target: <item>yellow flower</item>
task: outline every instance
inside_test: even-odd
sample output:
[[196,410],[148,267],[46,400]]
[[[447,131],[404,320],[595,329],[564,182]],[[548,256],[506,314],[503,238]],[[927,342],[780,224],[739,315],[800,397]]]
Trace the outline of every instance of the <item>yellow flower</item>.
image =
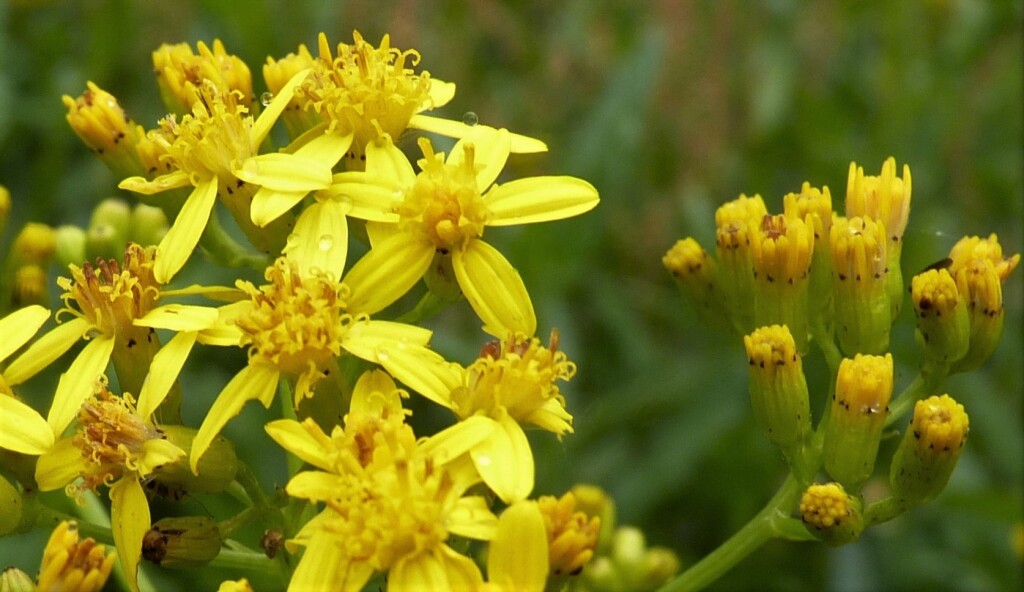
[[[160,283],[168,283],[185,263],[195,248],[212,212],[215,200],[219,196],[256,246],[269,253],[276,245],[277,235],[260,232],[251,222],[249,198],[294,200],[313,190],[325,188],[330,184],[331,169],[347,148],[351,138],[325,134],[310,139],[291,154],[276,153],[258,154],[259,147],[308,72],[299,72],[254,121],[235,93],[219,91],[210,84],[203,86],[204,100],[195,103],[191,114],[184,116],[179,123],[173,115],[161,120],[161,128],[149,134],[149,138],[166,148],[165,160],[173,163],[173,171],[150,180],[140,177],[130,177],[120,182],[120,188],[147,195],[189,186],[194,188],[160,245],[155,274]],[[250,193],[253,187],[259,187],[254,196]]]
[[366,372],[354,388],[352,406],[344,421],[344,428],[336,426],[329,437],[312,421],[278,420],[267,425],[266,430],[282,447],[318,469],[297,474],[286,486],[290,496],[325,503],[327,507],[286,544],[292,553],[300,545],[306,549],[291,579],[289,590],[360,589],[374,572],[388,571],[388,590],[475,590],[483,580],[473,560],[454,551],[446,542],[451,534],[485,540],[493,537],[497,521],[481,496],[465,496],[466,490],[480,479],[469,464],[453,462],[464,450],[454,450],[444,432],[419,442],[404,420],[406,413],[401,406],[401,394],[383,371]]
[[537,502],[544,517],[548,543],[550,570],[555,576],[570,575],[578,575],[594,555],[601,528],[600,517],[591,517],[581,511],[576,510],[577,502],[573,492],[567,492],[560,499],[553,496],[542,496]]
[[[26,454],[40,454],[52,447],[55,439],[54,432],[43,418],[31,407],[15,398],[10,386],[10,379],[4,373],[0,373],[0,448]],[[29,341],[48,318],[50,313],[41,306],[33,305],[18,310],[0,319],[0,335],[5,336],[0,342],[0,362],[2,362]]]
[[114,173],[123,176],[143,173],[146,169],[136,146],[146,137],[144,129],[130,119],[115,97],[90,81],[87,85],[87,89],[76,99],[66,95],[61,98],[68,111],[66,118],[70,126],[88,148],[94,152]]
[[559,435],[572,432],[572,416],[565,410],[565,400],[558,388],[557,381],[570,379],[575,373],[575,366],[558,348],[557,332],[553,332],[550,346],[544,347],[537,338],[528,338],[520,334],[486,347],[480,357],[467,368],[446,361],[432,350],[408,345],[380,349],[378,356],[381,364],[396,378],[429,399],[452,410],[461,422],[452,428],[453,438],[470,447],[471,458],[485,483],[507,503],[525,499],[534,486],[534,461],[528,440],[520,424],[532,424]]
[[282,376],[294,381],[294,401],[296,405],[311,393],[316,383],[330,374],[341,376],[335,360],[345,353],[376,362],[379,347],[401,342],[421,346],[426,344],[431,334],[428,330],[394,322],[371,320],[367,314],[349,302],[349,287],[322,273],[304,276],[286,260],[281,258],[267,269],[265,277],[269,284],[259,287],[240,280],[237,284],[240,294],[247,299],[222,307],[220,323],[200,333],[199,339],[208,344],[249,347],[248,364],[225,386],[208,412],[193,443],[191,461],[192,470],[226,422],[239,413],[246,401],[255,399],[269,407]]
[[[501,338],[514,331],[532,335],[537,327],[531,300],[518,273],[500,252],[483,240],[484,228],[556,220],[581,214],[598,205],[598,192],[585,180],[564,176],[529,177],[500,184],[495,183],[510,154],[511,141],[509,131],[481,128],[458,142],[445,160],[443,153],[435,153],[428,139],[418,141],[425,157],[418,162],[421,172],[415,175],[411,164],[386,136],[367,147],[367,171],[336,174],[334,184],[324,194],[342,202],[353,216],[381,223],[367,225],[373,248],[348,274],[356,283],[369,287],[364,294],[354,290],[352,297],[370,312],[383,308],[407,292],[424,275],[434,259],[449,257],[459,285],[488,332]],[[300,244],[316,245],[317,236],[297,236]],[[314,247],[302,247],[295,256],[302,260]],[[331,235],[338,236],[344,218],[339,218]]]
[[487,557],[488,582],[481,587],[480,592],[541,592],[545,589],[549,568],[548,535],[544,516],[537,502],[530,500],[521,500],[506,508],[500,516],[495,536],[490,542]]
[[206,81],[210,81],[221,91],[236,91],[241,93],[243,102],[250,105],[253,101],[252,78],[247,65],[238,57],[228,53],[220,39],[214,39],[212,51],[203,41],[197,44],[198,54],[186,43],[161,45],[151,56],[164,105],[173,112],[184,113],[191,111],[194,104],[202,99],[201,89]]
[[76,522],[64,520],[54,529],[43,552],[39,576],[35,589],[40,591],[59,590],[63,592],[100,592],[108,579],[116,557],[114,553],[107,553],[105,546],[96,544],[93,538],[80,539]]

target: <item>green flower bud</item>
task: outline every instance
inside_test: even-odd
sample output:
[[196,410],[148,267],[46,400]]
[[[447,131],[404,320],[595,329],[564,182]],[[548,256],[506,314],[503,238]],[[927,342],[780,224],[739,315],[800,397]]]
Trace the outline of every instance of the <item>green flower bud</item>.
[[14,268],[29,264],[33,264],[44,267],[50,263],[56,249],[56,234],[53,228],[43,223],[26,223],[14,240],[8,258],[8,265]]
[[957,463],[966,441],[969,428],[969,419],[963,407],[946,394],[927,398],[916,403],[913,418],[892,460],[890,474],[890,482],[894,497],[913,502],[927,501],[937,496],[945,487]]
[[4,186],[0,184],[0,235],[2,235],[4,229],[12,208],[12,202],[9,190]]
[[59,266],[63,269],[72,264],[80,266],[89,259],[86,246],[87,242],[86,231],[77,226],[69,225],[62,225],[56,229],[56,259]]
[[181,517],[165,518],[154,523],[144,537],[142,547],[142,557],[162,567],[177,568],[199,567],[214,559],[219,553],[223,542],[217,525],[213,520],[206,517]]
[[758,329],[744,338],[748,361],[750,395],[755,419],[771,441],[782,448],[789,458],[800,447],[811,430],[808,388],[802,368],[802,360],[788,326],[775,325]]
[[651,547],[645,555],[644,560],[643,578],[638,589],[649,590],[655,590],[665,584],[679,572],[681,563],[677,555],[670,549],[663,547]]
[[169,229],[167,216],[160,208],[143,204],[138,204],[132,209],[129,229],[128,240],[143,246],[157,245]]
[[924,352],[924,361],[926,365],[933,364],[947,365],[962,358],[968,351],[970,332],[967,305],[961,297],[955,281],[946,269],[931,269],[913,277],[911,284],[911,293],[917,319],[917,342]]
[[11,301],[14,308],[18,308],[35,304],[46,306],[49,302],[49,280],[46,270],[41,266],[34,264],[27,264],[18,268],[14,274]]
[[754,326],[764,326],[772,324],[787,325],[799,351],[806,352],[808,344],[807,318],[809,277],[814,241],[813,231],[801,220],[780,215],[764,217],[754,233],[751,245],[755,283],[754,302]]
[[[21,494],[16,487],[12,484],[2,475],[0,475],[0,517],[0,536],[14,532],[19,526],[22,518],[23,508],[23,502]],[[0,396],[8,396],[6,395],[0,394]]]
[[189,468],[187,460],[191,453],[191,447],[197,431],[193,429],[177,425],[165,425],[160,428],[169,441],[187,453],[181,462],[161,466],[154,472],[150,487],[159,494],[179,500],[187,492],[218,492],[223,490],[235,480],[238,462],[233,444],[221,435],[215,439],[199,461],[195,475]]
[[86,232],[86,244],[87,260],[101,258],[105,260],[112,259],[120,259],[128,241],[128,234],[131,218],[131,208],[124,202],[117,199],[105,199],[93,211],[89,227]]
[[723,204],[716,212],[716,247],[718,267],[718,284],[722,291],[725,308],[730,312],[733,327],[741,334],[749,333],[754,327],[754,304],[752,297],[755,287],[753,271],[753,259],[751,243],[756,232],[768,212],[759,194],[752,197],[741,195],[738,199]]
[[832,263],[835,313],[834,322],[841,350],[848,356],[856,354],[880,354],[888,349],[892,321],[887,281],[890,270],[888,259],[885,228],[883,224],[868,218],[848,218],[836,217],[833,222],[830,233],[831,259]]
[[600,532],[598,538],[597,554],[607,554],[616,530],[616,517],[617,511],[614,499],[598,486],[586,484],[579,484],[570,489],[577,502],[577,509],[589,516],[596,516],[600,518]]
[[663,257],[662,262],[665,268],[671,273],[684,297],[699,314],[701,319],[718,328],[729,329],[728,314],[716,279],[717,271],[715,262],[693,237],[678,241]]
[[840,546],[857,540],[864,527],[861,501],[857,497],[850,496],[839,483],[811,484],[802,496],[799,508],[803,522],[819,539],[831,546]]
[[830,403],[824,437],[823,457],[825,469],[833,479],[852,489],[856,489],[871,476],[874,466],[893,388],[893,361],[890,353],[883,356],[870,356],[858,355],[851,359],[843,359],[840,364],[833,398]]

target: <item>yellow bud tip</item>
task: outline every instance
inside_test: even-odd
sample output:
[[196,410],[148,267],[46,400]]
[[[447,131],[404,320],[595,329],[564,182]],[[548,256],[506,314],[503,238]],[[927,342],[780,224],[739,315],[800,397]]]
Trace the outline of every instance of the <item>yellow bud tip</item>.
[[790,193],[783,197],[785,217],[804,219],[813,230],[815,235],[815,241],[828,239],[832,221],[832,199],[829,189],[826,185],[820,189],[811,186],[805,181],[799,193]]
[[542,496],[537,502],[543,515],[548,536],[549,564],[551,572],[555,575],[578,575],[593,556],[597,544],[600,531],[600,519],[597,515],[591,517],[580,511],[576,511],[576,498],[572,492],[568,492],[558,499],[553,496]]
[[851,517],[854,511],[853,501],[840,484],[836,483],[829,483],[825,484],[813,484],[804,492],[799,507],[803,522],[814,529],[832,529],[841,525]]
[[963,407],[947,394],[933,396],[916,403],[911,427],[917,445],[918,453],[922,458],[929,457],[957,456],[965,444],[969,428],[969,419]]
[[997,235],[993,233],[988,238],[982,238],[975,236],[967,236],[958,241],[951,250],[950,255],[951,262],[950,266],[950,273],[955,276],[959,270],[970,266],[973,261],[979,259],[990,261],[993,266],[1000,281],[1002,283],[1017,266],[1020,260],[1020,254],[1004,257],[1002,247],[999,242]]
[[777,367],[798,363],[799,358],[793,337],[787,326],[783,325],[773,325],[767,327],[763,327],[744,337],[744,342],[750,366],[754,366],[771,370]]
[[768,212],[761,196],[756,194],[751,197],[741,194],[738,198],[724,204],[717,209],[715,214],[716,228],[722,229],[735,224],[745,224],[753,227],[759,225]]
[[848,415],[878,416],[883,417],[887,414],[893,387],[893,360],[891,354],[880,356],[857,354],[853,359],[847,358],[841,361],[837,377],[835,403]]
[[959,293],[954,279],[946,269],[932,269],[913,277],[911,284],[911,292],[917,314],[919,318],[947,315],[956,307],[960,300]]
[[890,157],[883,163],[880,176],[866,176],[862,168],[851,162],[848,176],[846,210],[847,216],[869,217],[883,222],[889,233],[889,239],[898,245],[902,237],[908,220],[912,189],[912,184],[909,166],[904,165],[902,178],[896,176],[897,166],[894,158]]
[[104,545],[99,545],[91,538],[79,539],[77,523],[73,521],[62,521],[52,534],[44,550],[37,586],[37,590],[62,590],[68,592],[95,592],[101,589],[108,578],[116,558],[115,552],[107,553]]
[[689,237],[678,241],[663,257],[662,261],[665,268],[676,277],[680,277],[699,274],[703,267],[709,262],[710,256],[695,239]]

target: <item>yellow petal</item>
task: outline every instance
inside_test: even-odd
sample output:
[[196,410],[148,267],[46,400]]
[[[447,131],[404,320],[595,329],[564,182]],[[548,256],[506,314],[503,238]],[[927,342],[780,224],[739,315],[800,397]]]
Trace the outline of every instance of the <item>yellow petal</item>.
[[62,355],[81,339],[85,333],[93,327],[92,323],[84,318],[76,318],[53,328],[36,341],[24,352],[13,361],[3,373],[4,378],[10,386],[14,386],[27,380],[49,365]]
[[433,458],[437,464],[444,464],[467,452],[481,442],[489,437],[493,431],[501,428],[493,418],[475,414],[445,429],[426,439],[420,446],[422,451]]
[[423,106],[424,109],[434,109],[443,106],[452,100],[456,91],[456,84],[431,77],[430,82],[430,86],[428,92],[429,98],[428,100],[429,104]]
[[11,396],[0,394],[0,448],[30,455],[40,455],[54,445],[54,436],[53,432],[43,417],[34,409]]
[[355,264],[342,281],[349,286],[351,292],[347,303],[349,312],[373,314],[385,308],[407,293],[424,276],[434,257],[435,250],[429,242],[425,242],[407,233],[401,233],[374,247]]
[[145,441],[142,446],[142,453],[138,460],[139,464],[138,469],[139,476],[143,478],[147,476],[160,466],[177,462],[185,456],[185,451],[168,440],[164,439],[156,438]]
[[371,248],[380,244],[392,237],[401,233],[401,231],[398,224],[381,222],[367,221],[365,225]]
[[474,463],[484,482],[507,504],[527,498],[531,492],[534,485],[534,462],[529,443],[522,429],[514,419],[506,416],[499,421],[500,429],[496,429],[484,440],[476,445],[471,452]]
[[191,452],[190,467],[195,473],[198,462],[227,422],[238,414],[247,401],[257,399],[266,407],[270,405],[277,388],[280,374],[278,369],[264,364],[249,364],[238,373],[223,389],[209,410],[194,439]]
[[326,166],[330,170],[341,160],[349,149],[353,139],[353,134],[342,135],[335,133],[324,133],[301,145],[294,153],[303,158],[313,160]]
[[[320,590],[336,590],[361,589],[370,575],[363,570],[350,575],[350,560],[343,547],[336,539],[334,534],[319,529],[309,539],[302,556],[289,582],[288,592],[306,592]],[[365,573],[365,578],[359,583],[359,573]]]
[[459,498],[454,506],[446,516],[444,528],[453,534],[479,540],[489,540],[494,537],[498,523],[498,519],[491,511],[485,498],[481,496],[468,496]]
[[137,403],[137,412],[144,419],[148,419],[162,403],[178,377],[189,354],[197,338],[197,333],[193,331],[186,331],[177,334],[165,345],[154,356],[147,374],[140,391]]
[[449,584],[444,564],[440,561],[430,551],[424,551],[402,557],[393,565],[388,574],[388,592],[419,592],[429,590],[453,590]]
[[394,183],[396,188],[403,188],[411,186],[415,182],[416,174],[410,162],[403,152],[396,147],[388,136],[382,136],[377,140],[368,144],[366,148],[366,174],[368,178]]
[[536,318],[530,297],[519,274],[498,250],[481,240],[472,240],[467,243],[465,249],[452,251],[452,263],[458,283],[471,306],[484,323],[484,331],[503,339],[511,332],[520,332],[526,335],[534,335],[536,330]]
[[174,331],[199,331],[210,327],[217,321],[218,315],[217,310],[213,308],[202,306],[178,304],[168,304],[153,309],[143,317],[135,320],[132,324],[139,326],[167,329]]
[[335,474],[319,471],[304,471],[295,475],[288,483],[286,490],[290,496],[318,502],[335,498],[338,492],[341,478]]
[[504,511],[498,521],[497,531],[489,546],[487,561],[488,582],[497,584],[503,590],[514,590],[518,592],[542,592],[545,588],[549,568],[547,536],[544,518],[536,502],[525,500],[514,503]]
[[297,73],[279,90],[270,103],[258,116],[250,132],[253,146],[259,146],[268,134],[277,120],[290,103],[298,86],[304,81],[311,70],[307,69]]
[[161,298],[198,295],[212,300],[224,302],[236,302],[240,300],[248,300],[249,296],[245,292],[234,287],[211,285],[205,285],[193,284],[187,287],[176,289],[161,289]]
[[243,334],[234,322],[238,317],[251,311],[253,305],[249,299],[222,306],[217,308],[218,318],[214,324],[200,332],[197,341],[205,345],[228,346],[239,346]]
[[529,416],[525,419],[525,423],[529,423],[546,430],[554,433],[560,436],[564,434],[573,432],[572,423],[572,416],[564,407],[562,403],[553,398],[547,400],[538,408],[529,414]]
[[36,462],[35,477],[41,491],[53,491],[63,488],[81,475],[87,467],[81,449],[74,445],[74,436],[58,440],[53,447],[41,454]]
[[86,345],[73,362],[66,373],[61,375],[48,416],[48,422],[54,434],[60,435],[75,417],[84,401],[94,393],[99,378],[106,370],[114,345],[114,338],[99,335]]
[[274,190],[262,186],[253,197],[250,207],[250,216],[253,223],[260,227],[264,227],[281,216],[303,200],[309,191],[289,192]]
[[562,219],[578,215],[593,209],[599,202],[598,193],[592,185],[581,179],[564,176],[546,176],[520,179],[496,186],[484,196],[484,202],[494,217],[487,223],[492,226],[500,226],[548,221]]
[[159,176],[152,180],[148,180],[139,176],[126,178],[118,184],[118,188],[145,195],[151,195],[172,189],[184,187],[191,185],[190,177],[185,171],[175,171],[173,172]]
[[456,364],[447,361],[437,353],[426,348],[392,346],[381,348],[378,352],[379,363],[395,378],[423,396],[444,407],[451,408],[451,392],[461,386],[464,370]]
[[158,282],[165,284],[169,282],[185,264],[197,245],[210,217],[217,195],[217,179],[213,178],[197,185],[186,201],[171,227],[160,242],[154,267],[154,275]]
[[366,371],[360,376],[353,390],[352,397],[349,408],[349,415],[366,416],[370,415],[380,417],[384,410],[394,414],[400,415],[404,413],[402,402],[402,397],[394,381],[385,371],[379,369],[371,371]]
[[233,170],[235,176],[246,182],[276,191],[303,194],[307,192],[326,188],[330,185],[332,177],[331,167],[325,163],[297,155],[277,152],[250,157]]
[[119,561],[130,587],[134,592],[138,592],[137,573],[142,551],[143,538],[150,528],[150,513],[147,499],[141,486],[134,476],[126,475],[111,487],[109,495],[111,500],[111,524]]
[[0,334],[3,338],[0,342],[0,361],[3,361],[33,337],[38,330],[49,317],[49,311],[40,305],[32,305],[19,309],[0,320]]
[[[471,126],[459,121],[450,120],[421,114],[417,114],[411,118],[408,127],[441,135],[454,138],[461,138],[471,133],[478,127],[487,127],[479,125]],[[548,148],[546,144],[538,139],[518,134],[510,133],[510,151],[516,154],[546,152]]]
[[396,349],[404,347],[412,347],[425,345],[429,340],[432,331],[423,328],[396,322],[371,320],[355,323],[351,326],[342,338],[341,344],[344,349],[356,356],[369,361],[378,362],[378,352],[383,349]]
[[372,176],[365,172],[346,172],[336,174],[330,187],[317,193],[317,199],[336,201],[345,206],[347,214],[360,219],[382,222],[395,223],[400,219],[396,211],[404,196],[404,186],[391,178]]
[[308,275],[315,269],[328,273],[335,280],[341,278],[346,263],[348,242],[348,226],[343,206],[334,201],[323,201],[309,206],[299,217],[284,252],[288,259],[298,263],[301,274]]
[[456,143],[446,161],[449,164],[460,165],[465,159],[465,149],[468,144],[474,145],[474,164],[476,171],[477,190],[482,193],[492,184],[501,172],[506,163],[510,152],[511,143],[509,131],[505,129],[496,130],[486,126],[475,126],[472,132]]
[[283,419],[270,422],[264,426],[266,433],[281,447],[305,462],[329,471],[333,466],[326,452],[331,443],[329,438],[314,421],[308,420],[304,423],[300,423],[294,420]]

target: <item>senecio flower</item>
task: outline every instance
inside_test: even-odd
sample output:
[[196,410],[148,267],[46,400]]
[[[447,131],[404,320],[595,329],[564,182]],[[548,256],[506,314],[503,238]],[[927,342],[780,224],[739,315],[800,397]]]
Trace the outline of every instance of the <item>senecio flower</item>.
[[454,462],[462,451],[445,431],[419,441],[405,421],[400,392],[390,377],[380,370],[364,373],[353,391],[352,404],[342,427],[335,427],[329,436],[313,421],[278,420],[266,425],[266,430],[282,447],[318,469],[298,473],[285,488],[290,496],[326,504],[326,508],[303,527],[286,545],[293,553],[299,545],[306,548],[290,581],[289,590],[360,590],[374,572],[387,572],[389,590],[476,590],[483,580],[475,563],[446,544],[451,534],[484,540],[492,539],[498,522],[483,497],[464,494],[479,479],[471,464]]
[[521,424],[532,424],[559,435],[572,432],[572,417],[565,408],[565,400],[558,388],[557,381],[571,379],[577,368],[558,347],[557,332],[552,332],[551,344],[545,348],[538,339],[518,334],[488,345],[477,360],[466,368],[446,361],[438,354],[424,347],[404,346],[382,348],[378,355],[379,361],[392,375],[432,401],[450,409],[460,418],[460,424],[454,428],[455,439],[470,442],[470,456],[485,483],[507,503],[525,499],[534,487],[534,462],[529,444]]
[[41,591],[57,590],[79,592],[97,592],[102,589],[110,575],[116,556],[113,552],[108,553],[104,545],[98,544],[91,538],[80,539],[77,522],[64,520],[55,528],[43,552],[39,577],[35,589]]
[[[483,240],[484,228],[556,220],[579,215],[595,207],[599,200],[597,192],[587,181],[567,176],[542,176],[495,183],[511,152],[511,136],[508,131],[483,127],[459,141],[448,156],[435,152],[429,140],[421,138],[418,143],[425,157],[417,162],[422,172],[416,174],[406,156],[385,136],[367,147],[367,171],[338,173],[328,193],[352,204],[378,203],[378,209],[363,208],[360,217],[377,222],[367,226],[373,248],[349,273],[356,277],[368,276],[383,265],[397,272],[377,284],[381,308],[405,294],[427,271],[436,258],[449,258],[459,287],[484,324],[485,331],[502,338],[510,333],[535,334],[536,322],[532,304],[521,277],[500,252]],[[333,236],[341,236],[344,219],[339,217]],[[313,243],[317,237],[298,238],[305,243]]]

